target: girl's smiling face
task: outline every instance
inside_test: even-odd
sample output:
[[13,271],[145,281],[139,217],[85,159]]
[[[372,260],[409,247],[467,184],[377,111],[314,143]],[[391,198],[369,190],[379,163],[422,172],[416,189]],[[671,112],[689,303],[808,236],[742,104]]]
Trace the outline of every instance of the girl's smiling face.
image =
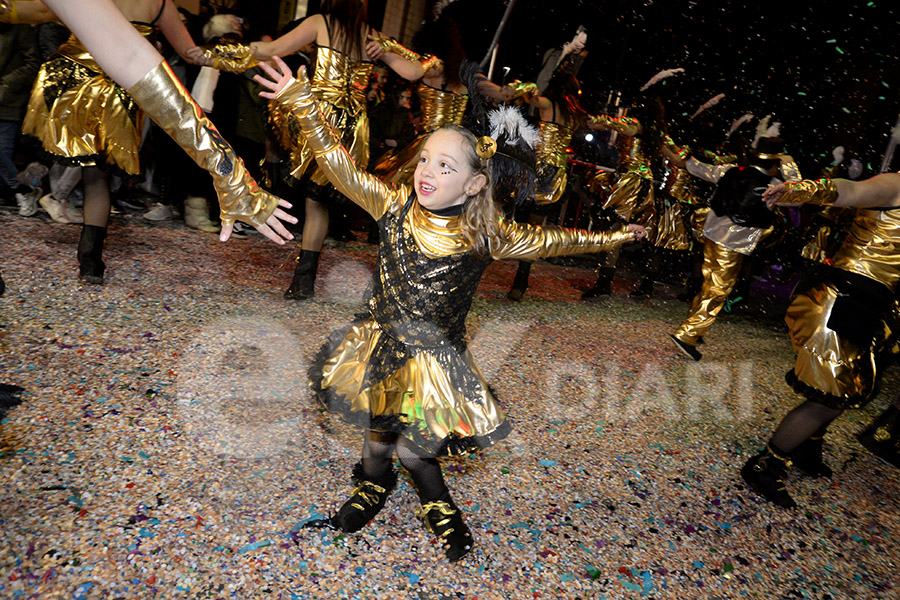
[[437,210],[465,203],[468,198],[478,193],[487,181],[484,175],[473,175],[464,144],[465,140],[459,133],[451,130],[437,130],[427,140],[423,148],[414,176],[414,187],[418,202],[426,209]]

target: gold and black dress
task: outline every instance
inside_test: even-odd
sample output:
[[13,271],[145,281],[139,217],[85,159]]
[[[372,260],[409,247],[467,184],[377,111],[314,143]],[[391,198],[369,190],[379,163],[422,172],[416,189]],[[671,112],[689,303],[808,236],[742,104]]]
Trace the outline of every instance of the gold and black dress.
[[[330,126],[341,135],[341,141],[360,168],[366,168],[369,160],[369,123],[366,108],[366,89],[374,63],[367,61],[354,61],[341,51],[321,45],[316,49],[314,70],[311,79],[312,89]],[[299,180],[307,174],[310,182],[319,186],[328,186],[328,178],[317,170],[313,153],[290,114],[275,101],[270,106],[270,120],[282,146],[290,151],[291,176]],[[326,17],[326,24],[330,30],[329,21]],[[311,192],[314,197],[318,192]]]
[[832,260],[832,267],[822,265],[814,277],[798,285],[785,317],[796,356],[795,366],[787,375],[787,381],[797,392],[816,402],[838,409],[862,407],[870,400],[875,387],[877,371],[875,358],[884,340],[885,331],[884,318],[891,310],[900,275],[900,208],[881,209],[857,209],[846,239]]
[[[56,162],[73,166],[100,166],[125,177],[136,178],[141,175],[139,153],[144,117],[139,107],[129,95],[105,74],[88,51],[73,34],[42,66],[33,86],[21,132],[39,147],[48,158]],[[158,30],[153,24],[134,22],[134,26],[143,36],[152,40]]]
[[492,444],[510,433],[510,424],[467,347],[465,321],[477,286],[486,267],[494,259],[526,259],[608,250],[632,237],[627,231],[592,232],[517,224],[497,214],[502,239],[484,257],[476,253],[462,233],[459,214],[437,214],[423,209],[407,185],[390,185],[359,169],[320,113],[307,86],[296,83],[283,90],[278,101],[296,116],[321,168],[338,190],[375,217],[380,231],[378,259],[366,300],[367,311],[345,328],[331,335],[309,369],[311,386],[321,404],[347,421],[372,430],[398,432],[432,456],[468,453]]
[[[543,182],[540,189],[547,190],[536,195],[536,201],[538,205],[552,204],[560,199],[565,190],[567,182],[567,158],[566,153],[575,129],[554,122],[540,121],[539,126],[539,140],[535,148],[537,156],[538,172],[539,181]],[[555,103],[553,107],[555,117]]]
[[434,88],[421,82],[417,88],[422,113],[421,122],[421,133],[408,145],[395,148],[383,155],[372,169],[373,173],[384,181],[390,183],[411,184],[421,150],[426,140],[431,133],[446,124],[461,124],[468,101],[468,95]]

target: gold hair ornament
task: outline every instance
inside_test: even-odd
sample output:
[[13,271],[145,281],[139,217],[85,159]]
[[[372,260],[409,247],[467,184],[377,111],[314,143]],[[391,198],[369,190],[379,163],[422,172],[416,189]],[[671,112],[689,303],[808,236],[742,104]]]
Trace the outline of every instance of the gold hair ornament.
[[497,142],[489,136],[481,136],[476,143],[476,152],[481,159],[486,160],[491,158],[497,152]]

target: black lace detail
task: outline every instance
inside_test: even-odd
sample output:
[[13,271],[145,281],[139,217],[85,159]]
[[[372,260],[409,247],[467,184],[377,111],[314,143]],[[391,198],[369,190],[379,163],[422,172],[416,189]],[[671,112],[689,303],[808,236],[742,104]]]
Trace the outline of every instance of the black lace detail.
[[833,409],[840,410],[851,408],[861,408],[867,405],[877,393],[876,389],[867,397],[858,395],[843,397],[824,392],[805,383],[800,381],[793,369],[786,372],[785,378],[786,382],[797,394],[801,395],[810,401]]

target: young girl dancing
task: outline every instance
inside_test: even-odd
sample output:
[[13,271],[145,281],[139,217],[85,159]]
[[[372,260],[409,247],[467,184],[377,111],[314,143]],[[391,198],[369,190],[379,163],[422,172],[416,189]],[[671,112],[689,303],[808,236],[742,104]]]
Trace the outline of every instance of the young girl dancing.
[[377,262],[367,300],[367,315],[329,337],[310,370],[311,385],[325,408],[366,429],[361,461],[352,469],[356,487],[329,524],[346,532],[357,532],[381,510],[397,479],[391,462],[394,450],[413,480],[422,504],[418,514],[428,530],[440,537],[449,561],[459,560],[473,548],[473,538],[442,477],[438,456],[466,454],[490,445],[509,434],[511,428],[465,343],[465,320],[482,273],[493,259],[527,259],[607,250],[642,236],[643,228],[633,225],[611,232],[593,232],[517,224],[502,217],[492,198],[493,153],[513,154],[506,142],[519,143],[519,153],[535,132],[520,119],[507,131],[509,118],[482,139],[456,124],[437,129],[424,145],[412,185],[390,186],[357,167],[319,110],[303,69],[293,79],[282,61],[274,59],[280,72],[264,64],[263,68],[272,80],[257,76],[257,81],[272,91],[261,94],[291,109],[322,170],[336,188],[371,214],[378,222],[380,237]]

